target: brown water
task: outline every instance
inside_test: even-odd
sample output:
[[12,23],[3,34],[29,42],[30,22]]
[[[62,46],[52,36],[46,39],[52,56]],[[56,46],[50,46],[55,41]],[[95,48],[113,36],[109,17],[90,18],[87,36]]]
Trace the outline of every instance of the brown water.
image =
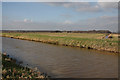
[[60,78],[117,78],[118,74],[118,56],[116,55],[112,55],[107,52],[98,51],[94,50],[90,50],[77,48],[60,46],[56,45],[47,44],[43,43],[30,41],[22,40],[7,38],[3,38],[3,52],[7,52],[10,56],[17,58],[18,60],[22,60],[24,62],[23,66],[24,65],[28,64],[30,67],[39,67],[37,68],[41,70],[39,71],[47,72],[50,76]]

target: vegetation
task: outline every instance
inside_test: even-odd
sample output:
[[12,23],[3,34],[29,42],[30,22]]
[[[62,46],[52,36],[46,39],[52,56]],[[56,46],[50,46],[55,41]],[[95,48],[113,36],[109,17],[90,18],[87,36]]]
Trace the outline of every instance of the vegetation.
[[6,53],[3,53],[2,56],[2,79],[4,80],[8,80],[8,79],[12,80],[16,80],[21,79],[19,80],[24,79],[22,80],[27,79],[32,79],[32,80],[36,79],[34,80],[39,79],[44,80],[48,80],[49,78],[46,74],[42,73],[41,73],[37,70],[26,67],[24,67],[21,65],[17,63],[16,64],[16,59],[10,58],[8,54],[7,56]]
[[61,33],[57,33],[43,32],[28,32],[30,33],[24,32],[8,32],[10,33],[5,32],[3,33],[2,34],[3,37],[8,37],[20,39],[30,40],[35,41],[47,43],[61,45],[67,46],[78,47],[92,49],[103,50],[113,52],[119,52],[118,49],[118,45],[119,41],[118,38],[118,34],[112,34],[109,36],[107,36],[111,33],[64,33],[66,32]]

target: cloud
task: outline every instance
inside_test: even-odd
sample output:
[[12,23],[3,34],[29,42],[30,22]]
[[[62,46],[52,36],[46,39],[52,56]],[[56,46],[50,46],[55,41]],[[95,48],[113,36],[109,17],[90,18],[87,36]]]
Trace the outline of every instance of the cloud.
[[101,29],[106,30],[117,31],[118,29],[118,17],[116,16],[100,16],[102,17],[92,18],[87,20],[81,21],[80,21],[74,24],[81,26],[84,26],[84,29],[89,29],[94,30],[92,29],[101,30]]
[[24,22],[32,22],[32,20],[30,19],[26,19],[25,17]]
[[16,23],[17,22],[30,23],[34,22],[31,20],[33,19],[28,19],[26,18],[22,20],[14,20],[8,17],[4,16],[3,15],[3,20],[6,20],[6,22],[11,21]]
[[84,11],[85,12],[96,12],[107,11],[111,11],[116,9],[117,11],[118,6],[118,2],[101,2],[99,1],[97,2],[93,4],[92,4],[89,2],[55,2],[45,3],[51,6],[61,6],[66,8],[70,8],[76,11],[80,12]]
[[46,4],[49,4],[47,5],[54,6],[61,6],[67,8],[71,8],[77,11],[89,11],[87,10],[91,11],[89,10],[94,11],[95,11],[94,8],[95,7],[90,6],[90,3],[86,2],[58,2],[60,3],[56,2],[52,3],[51,2]]
[[71,2],[119,2],[120,0],[68,0]]
[[93,29],[98,30],[109,30],[114,31],[114,32],[118,30],[118,17],[116,16],[100,16],[102,17],[98,17],[85,20],[81,20],[76,22],[73,22],[69,20],[66,20],[62,22],[36,22],[28,23],[21,21],[23,22],[18,21],[14,22],[16,21],[11,21],[4,19],[3,24],[3,30],[8,30],[15,29],[20,30],[18,29],[27,30],[95,30]]
[[120,0],[98,0],[98,2],[119,2]]
[[119,2],[120,0],[1,0],[4,2],[98,2],[96,1],[103,2]]
[[73,22],[69,20],[67,20],[63,23],[66,24],[73,24]]
[[1,19],[2,15],[0,13],[0,30],[2,30],[2,17]]
[[98,5],[102,8],[107,9],[105,8],[110,9],[115,9],[116,8],[117,10],[118,6],[118,3],[116,2],[98,2]]
[[[85,20],[81,20],[73,23],[72,21],[72,24],[63,24],[62,27],[63,25],[62,29],[67,30],[109,30],[115,32],[117,32],[118,28],[118,17],[116,16],[100,16],[102,17],[98,17]],[[68,20],[67,22],[69,22]]]
[[98,5],[90,6],[91,5],[87,5],[80,7],[76,9],[76,11],[80,11],[93,12],[97,12],[101,11],[101,10]]
[[3,0],[3,2],[68,2],[70,0]]
[[0,7],[2,7],[2,2],[0,0]]

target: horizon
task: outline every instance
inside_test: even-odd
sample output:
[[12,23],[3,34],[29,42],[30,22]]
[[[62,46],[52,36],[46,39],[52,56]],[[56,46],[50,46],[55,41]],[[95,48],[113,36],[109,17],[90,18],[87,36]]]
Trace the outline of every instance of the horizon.
[[85,33],[89,32],[94,33],[98,32],[99,33],[118,33],[119,35],[119,32],[112,32],[108,30],[0,30],[0,31],[5,32],[3,31],[7,32],[11,31],[9,32],[15,32],[13,31],[18,32],[72,32],[81,33]]

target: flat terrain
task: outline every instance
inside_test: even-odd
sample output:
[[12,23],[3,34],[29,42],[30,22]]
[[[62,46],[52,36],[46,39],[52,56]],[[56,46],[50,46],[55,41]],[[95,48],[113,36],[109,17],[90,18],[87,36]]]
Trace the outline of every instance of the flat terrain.
[[78,47],[92,49],[103,50],[113,52],[119,52],[118,49],[118,42],[119,42],[118,38],[118,34],[111,34],[110,35],[112,38],[105,37],[109,35],[110,34],[105,33],[56,33],[40,32],[31,32],[27,33],[26,31],[26,33],[18,32],[11,32],[9,33],[3,33],[2,36],[4,37],[8,37],[20,39],[30,40],[35,41],[47,43],[59,45],[70,46],[74,47]]

